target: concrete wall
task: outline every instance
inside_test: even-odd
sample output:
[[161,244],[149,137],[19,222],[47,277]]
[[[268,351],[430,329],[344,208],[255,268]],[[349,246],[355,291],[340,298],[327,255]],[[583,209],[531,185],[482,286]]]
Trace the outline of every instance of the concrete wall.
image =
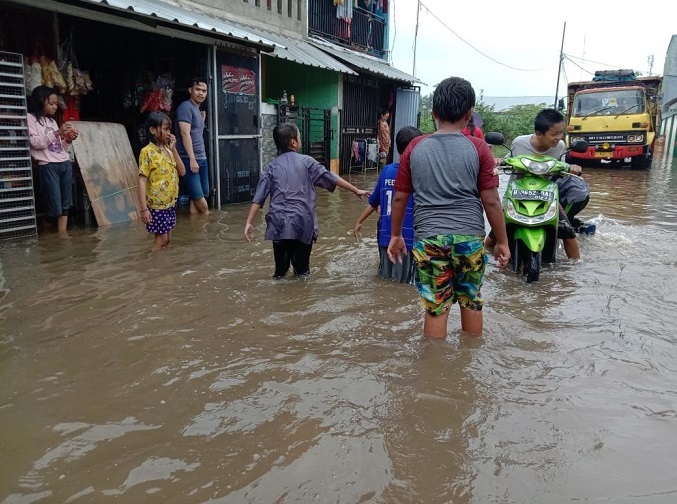
[[664,115],[668,114],[671,107],[674,111],[675,106],[671,106],[676,98],[677,100],[677,35],[673,35],[667,51],[663,71],[663,79],[661,92],[663,96],[662,101],[662,114]]
[[655,150],[666,160],[672,157],[677,157],[677,35],[673,35],[667,51],[663,70],[662,95],[662,104],[661,113],[662,121],[660,131],[662,138],[660,139],[661,145]]
[[189,8],[196,5],[204,7],[218,12],[218,15],[230,20],[277,33],[295,34],[301,36],[307,36],[307,0],[270,0],[270,9],[268,9],[268,0],[177,0],[181,4]]
[[277,124],[277,109],[275,105],[263,103],[261,105],[261,116],[262,126],[261,151],[262,169],[268,165],[277,154],[277,150],[274,142],[272,133],[273,129]]

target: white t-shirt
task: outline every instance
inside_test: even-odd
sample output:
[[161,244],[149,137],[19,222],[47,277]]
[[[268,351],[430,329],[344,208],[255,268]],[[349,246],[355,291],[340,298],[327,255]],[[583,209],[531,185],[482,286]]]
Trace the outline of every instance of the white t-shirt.
[[566,148],[563,140],[560,140],[557,146],[545,151],[538,151],[534,149],[531,143],[532,134],[518,136],[514,139],[512,145],[512,155],[514,156],[526,154],[530,154],[545,155],[553,157],[559,160],[564,153]]

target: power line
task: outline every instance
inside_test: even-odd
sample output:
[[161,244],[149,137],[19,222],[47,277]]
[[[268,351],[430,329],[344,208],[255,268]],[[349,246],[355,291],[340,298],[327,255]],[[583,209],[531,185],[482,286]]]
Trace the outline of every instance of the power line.
[[[612,68],[616,68],[618,69],[623,68],[622,66],[609,64],[607,63],[598,62],[586,59],[582,57],[573,56],[571,55],[567,55],[567,58],[573,58],[578,60],[583,63],[591,63],[597,65],[601,65],[606,66]],[[587,72],[587,70],[583,70],[585,71]]]
[[594,75],[594,72],[592,72],[584,68],[580,65],[573,61],[569,55],[564,54],[563,57],[565,59],[572,63],[572,64],[580,69],[585,72],[591,75]]
[[[499,61],[483,52],[472,44],[459,35],[452,29],[447,25],[429,8],[426,5],[419,1],[419,5],[425,8],[427,12],[431,15],[443,26],[455,36],[464,43],[470,47],[478,53],[488,59],[500,65],[510,69],[518,71],[531,72],[535,72],[545,70],[550,67],[541,68],[535,69],[527,69],[517,68]],[[418,28],[418,22],[417,24],[417,30]]]

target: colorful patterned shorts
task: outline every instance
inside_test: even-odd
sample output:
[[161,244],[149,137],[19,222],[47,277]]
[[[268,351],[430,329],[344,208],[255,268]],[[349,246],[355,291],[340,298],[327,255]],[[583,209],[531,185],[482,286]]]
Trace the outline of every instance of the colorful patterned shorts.
[[151,220],[150,224],[147,224],[147,230],[149,233],[160,234],[166,234],[176,225],[177,217],[176,210],[176,206],[164,209],[154,209],[150,208]]
[[429,314],[439,315],[445,312],[457,301],[462,308],[477,311],[482,309],[481,287],[483,282],[486,260],[483,237],[468,235],[436,235],[414,243],[412,253],[416,261],[418,275],[416,285],[424,307]]

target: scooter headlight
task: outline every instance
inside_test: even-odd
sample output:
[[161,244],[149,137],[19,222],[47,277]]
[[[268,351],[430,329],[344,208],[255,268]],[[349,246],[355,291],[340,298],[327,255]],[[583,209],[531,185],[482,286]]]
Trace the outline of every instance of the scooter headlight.
[[506,213],[509,218],[517,222],[528,225],[539,225],[552,219],[556,216],[559,210],[558,204],[557,200],[552,202],[545,213],[537,216],[530,216],[519,213],[516,209],[512,201],[507,201]]
[[536,161],[526,158],[525,157],[522,161],[528,171],[534,174],[538,175],[542,175],[547,173],[556,165],[556,160],[540,161]]

